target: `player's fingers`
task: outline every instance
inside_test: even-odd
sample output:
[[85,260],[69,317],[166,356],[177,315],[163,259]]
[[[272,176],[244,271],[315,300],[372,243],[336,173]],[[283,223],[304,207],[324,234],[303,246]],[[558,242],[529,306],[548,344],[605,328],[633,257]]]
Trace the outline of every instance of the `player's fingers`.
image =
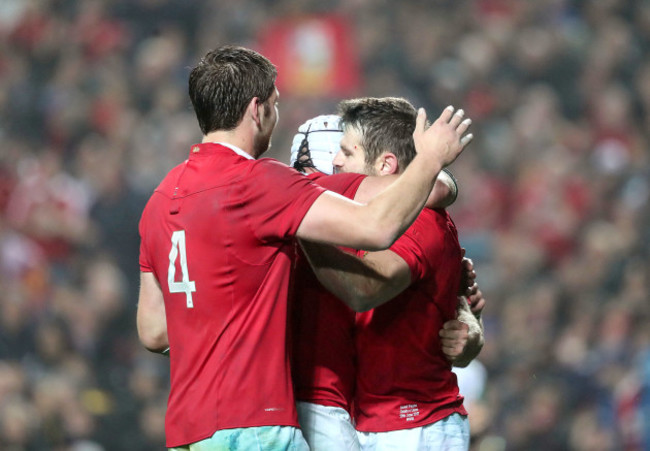
[[441,344],[441,348],[448,353],[457,352],[462,349],[462,347],[454,344]]
[[442,349],[443,353],[449,358],[453,358],[457,357],[462,354],[462,348],[459,346],[443,346]]
[[463,323],[460,321],[453,319],[455,320],[450,320],[446,322],[443,325],[443,329],[441,330],[458,330],[462,329]]
[[461,248],[461,256],[463,259],[464,261],[466,253],[466,249],[462,247]]
[[470,309],[473,314],[478,314],[482,313],[483,308],[484,309],[486,302],[484,298],[481,298],[481,299],[471,306]]
[[468,297],[469,306],[472,311],[480,304],[480,305],[484,305],[486,301],[483,297],[482,293],[479,289],[474,295]]
[[437,121],[442,121],[442,123],[446,124],[450,122],[454,113],[455,108],[452,105],[448,105],[442,112]]
[[414,133],[421,133],[425,130],[426,118],[427,118],[425,109],[424,108],[420,108],[419,107],[418,112],[416,119],[416,125]]
[[477,287],[476,291],[474,293],[469,296],[468,296],[470,304],[474,303],[481,299],[483,296],[481,290]]
[[463,346],[468,340],[468,334],[464,332],[460,332],[463,334],[458,336],[458,332],[453,333],[449,333],[449,332],[441,335],[440,340],[441,344],[448,346]]
[[471,133],[466,135],[461,138],[460,143],[462,148],[466,147],[473,139],[473,133],[472,135]]
[[466,297],[471,297],[476,294],[477,294],[478,290],[478,285],[476,282],[472,285],[467,287],[466,292]]
[[463,109],[462,108],[457,110],[456,110],[449,122],[450,126],[451,125],[455,128],[459,127],[460,124],[464,117],[465,113]]
[[456,129],[458,134],[462,135],[466,132],[472,123],[472,121],[470,118],[466,118],[460,123]]
[[465,286],[468,290],[472,288],[477,284],[475,280],[476,279],[476,275],[473,271],[469,271],[464,274],[463,275],[465,282]]
[[442,342],[454,342],[458,337],[459,332],[456,330],[446,330],[444,329],[439,332],[439,336],[440,336]]

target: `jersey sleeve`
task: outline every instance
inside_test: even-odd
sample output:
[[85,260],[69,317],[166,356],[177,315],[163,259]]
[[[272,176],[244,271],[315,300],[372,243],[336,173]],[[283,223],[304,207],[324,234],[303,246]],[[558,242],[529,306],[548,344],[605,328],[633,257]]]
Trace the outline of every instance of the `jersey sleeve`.
[[329,175],[321,173],[315,173],[307,176],[317,184],[329,190],[353,199],[360,185],[366,177],[366,175],[353,173],[344,173]]
[[260,240],[267,241],[275,239],[286,239],[294,236],[305,215],[314,202],[325,190],[303,175],[276,160],[268,159],[260,159],[251,168],[249,176],[253,183],[247,184],[243,196],[249,210],[248,218],[255,223],[250,224],[255,234]]
[[153,272],[153,267],[150,261],[150,256],[148,252],[145,240],[147,229],[147,208],[145,207],[139,223],[140,246],[139,259],[140,270],[143,272]]
[[441,235],[438,224],[429,212],[424,210],[407,230],[389,249],[400,256],[408,265],[410,269],[412,282],[424,279],[433,273],[432,264],[440,259],[443,238]]

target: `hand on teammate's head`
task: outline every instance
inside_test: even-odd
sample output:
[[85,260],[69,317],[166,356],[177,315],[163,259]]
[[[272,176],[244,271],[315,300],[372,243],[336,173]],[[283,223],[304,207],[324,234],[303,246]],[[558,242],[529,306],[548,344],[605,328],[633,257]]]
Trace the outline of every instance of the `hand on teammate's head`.
[[464,110],[460,109],[456,110],[453,106],[448,106],[434,122],[430,127],[426,127],[426,112],[421,108],[418,112],[415,129],[413,137],[418,154],[422,153],[433,157],[438,160],[443,167],[450,165],[460,154],[467,145],[472,141],[473,137],[472,133],[466,133],[472,122],[470,118],[464,118]]

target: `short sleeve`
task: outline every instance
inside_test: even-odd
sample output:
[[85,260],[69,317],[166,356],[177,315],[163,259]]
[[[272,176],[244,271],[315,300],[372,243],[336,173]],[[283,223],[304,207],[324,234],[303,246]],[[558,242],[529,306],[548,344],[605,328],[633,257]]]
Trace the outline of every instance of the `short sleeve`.
[[316,174],[312,174],[308,177],[320,186],[349,198],[353,199],[361,183],[366,177],[366,175],[353,173],[344,173],[329,175],[320,173]]
[[243,183],[242,201],[246,203],[247,215],[254,233],[260,240],[269,241],[276,239],[286,239],[294,236],[305,215],[314,202],[325,190],[297,171],[275,160],[269,159],[259,159],[251,167],[250,172]]
[[443,244],[442,242],[444,238],[438,223],[433,216],[430,211],[424,210],[407,230],[389,249],[394,252],[402,258],[409,266],[411,273],[412,282],[430,277],[433,273],[432,263],[440,260],[442,256]]
[[145,207],[139,223],[140,246],[139,259],[140,270],[143,272],[153,272],[153,268],[150,262],[150,256],[147,250],[147,247],[145,243],[146,232],[147,230],[146,224],[148,215],[147,214],[147,208]]

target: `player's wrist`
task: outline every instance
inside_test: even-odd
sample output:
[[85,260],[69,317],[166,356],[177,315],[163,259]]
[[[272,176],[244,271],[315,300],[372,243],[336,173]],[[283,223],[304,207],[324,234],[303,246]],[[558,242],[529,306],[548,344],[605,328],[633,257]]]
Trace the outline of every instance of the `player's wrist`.
[[418,168],[418,170],[424,174],[426,174],[427,178],[430,178],[434,180],[438,177],[444,166],[440,160],[434,155],[429,154],[422,152],[424,153],[417,153],[415,157],[412,161],[407,167],[405,172],[412,168]]

